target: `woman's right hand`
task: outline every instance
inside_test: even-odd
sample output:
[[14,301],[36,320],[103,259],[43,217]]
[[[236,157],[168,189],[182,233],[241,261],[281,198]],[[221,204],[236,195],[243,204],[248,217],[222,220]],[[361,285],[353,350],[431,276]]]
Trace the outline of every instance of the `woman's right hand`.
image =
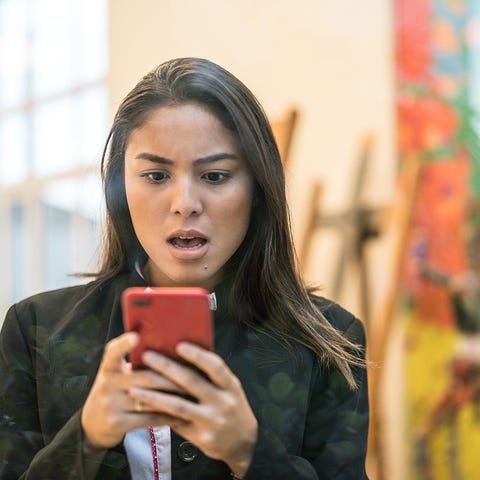
[[161,375],[149,369],[143,370],[132,370],[130,364],[126,362],[125,357],[137,344],[139,340],[138,334],[134,332],[129,332],[123,334],[107,343],[105,347],[104,355],[92,387],[82,410],[81,421],[85,436],[90,445],[97,448],[111,448],[121,442],[126,432],[135,429],[167,423],[172,420],[170,416],[152,412],[136,412],[134,401],[128,393],[130,387],[137,386],[145,388],[182,393],[179,387]]

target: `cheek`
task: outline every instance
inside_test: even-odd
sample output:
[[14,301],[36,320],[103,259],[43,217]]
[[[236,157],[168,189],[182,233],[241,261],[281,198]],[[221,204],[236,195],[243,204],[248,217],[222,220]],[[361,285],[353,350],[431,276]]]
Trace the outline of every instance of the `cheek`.
[[127,203],[133,224],[135,228],[146,223],[151,225],[151,219],[154,214],[152,201],[150,200],[145,188],[140,188],[137,186],[126,184],[126,193]]
[[135,186],[127,177],[125,180],[125,190],[127,202],[130,211],[135,208],[138,203],[138,198],[141,193],[140,189],[135,187]]
[[219,217],[218,217],[225,228],[226,233],[236,237],[242,236],[241,241],[246,233],[250,222],[251,208],[251,198],[243,196],[241,198],[235,197],[224,202],[224,207],[219,212]]
[[140,192],[130,188],[126,187],[126,193],[127,203],[130,214],[132,218],[132,222],[135,224],[138,219],[138,213],[140,210],[140,205],[142,205],[142,200]]

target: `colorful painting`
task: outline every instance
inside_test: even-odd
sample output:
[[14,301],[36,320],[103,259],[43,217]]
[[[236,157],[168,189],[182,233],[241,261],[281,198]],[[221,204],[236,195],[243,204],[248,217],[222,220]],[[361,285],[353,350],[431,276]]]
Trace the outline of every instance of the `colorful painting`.
[[480,478],[480,463],[477,458],[480,451],[480,144],[479,140],[480,42],[480,2],[472,0],[395,0],[397,78],[397,131],[399,163],[412,155],[422,162],[421,177],[413,214],[403,281],[405,296],[403,309],[406,326],[406,339],[405,343],[409,463],[409,479],[427,480],[468,479]]

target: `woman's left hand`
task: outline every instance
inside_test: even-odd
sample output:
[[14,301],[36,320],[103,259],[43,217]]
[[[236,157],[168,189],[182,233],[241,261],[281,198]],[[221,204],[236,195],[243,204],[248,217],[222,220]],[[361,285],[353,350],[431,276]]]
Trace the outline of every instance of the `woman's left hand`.
[[144,354],[143,361],[145,365],[169,379],[198,400],[198,403],[173,394],[133,386],[129,392],[132,398],[142,401],[146,410],[165,413],[172,417],[170,425],[177,433],[193,443],[211,458],[224,461],[236,475],[242,477],[249,467],[257,438],[258,424],[239,380],[218,355],[192,344],[183,342],[176,347],[178,355],[197,367],[208,375],[210,381],[204,378],[201,374],[190,368],[155,352],[149,351]]

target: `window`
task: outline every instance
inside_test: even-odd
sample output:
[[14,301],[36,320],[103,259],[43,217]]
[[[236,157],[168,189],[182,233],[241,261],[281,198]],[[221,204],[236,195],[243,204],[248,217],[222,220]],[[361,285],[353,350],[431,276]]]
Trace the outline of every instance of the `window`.
[[99,173],[99,162],[109,123],[109,101],[106,81],[108,61],[107,26],[107,0],[0,0],[0,257],[2,284],[0,291],[1,324],[6,309],[11,303],[36,292],[80,282],[71,274],[95,270],[102,200]]

